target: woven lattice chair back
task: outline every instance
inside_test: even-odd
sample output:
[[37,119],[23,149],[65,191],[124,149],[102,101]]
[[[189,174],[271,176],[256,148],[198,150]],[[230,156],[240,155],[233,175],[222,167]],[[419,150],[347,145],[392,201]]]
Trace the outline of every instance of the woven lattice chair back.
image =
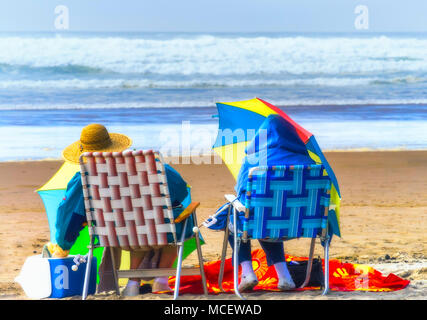
[[331,185],[330,178],[324,174],[324,169],[322,165],[295,165],[293,166],[285,166],[261,167],[253,168],[249,173],[245,206],[247,210],[246,218],[243,225],[243,238],[266,239],[276,240],[303,237],[316,237],[327,226],[327,217],[330,199],[329,192]]
[[89,229],[89,235],[99,237],[100,246],[107,247],[120,247],[126,250],[145,249],[167,245],[172,243],[168,243],[168,234],[172,235],[173,244],[177,243],[175,226],[168,186],[163,162],[159,153],[151,151],[97,152],[84,153],[80,161],[84,198]]

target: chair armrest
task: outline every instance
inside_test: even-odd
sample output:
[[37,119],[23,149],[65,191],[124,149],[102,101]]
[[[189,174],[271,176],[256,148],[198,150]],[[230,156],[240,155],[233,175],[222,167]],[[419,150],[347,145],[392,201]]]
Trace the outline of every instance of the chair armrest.
[[196,209],[200,204],[200,202],[193,202],[189,204],[183,211],[174,221],[175,223],[179,223],[189,217]]
[[234,208],[238,211],[240,212],[244,212],[246,211],[246,207],[239,201],[235,195],[227,194],[226,193],[225,198],[226,200],[231,203]]

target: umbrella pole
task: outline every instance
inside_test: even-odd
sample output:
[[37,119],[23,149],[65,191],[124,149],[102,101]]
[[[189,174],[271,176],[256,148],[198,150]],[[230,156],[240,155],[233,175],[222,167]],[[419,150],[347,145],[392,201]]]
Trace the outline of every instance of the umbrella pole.
[[246,300],[240,293],[238,287],[239,283],[238,282],[238,268],[239,264],[238,257],[238,253],[240,245],[240,238],[238,237],[237,230],[237,212],[236,208],[233,207],[233,213],[234,219],[233,223],[234,235],[234,250],[233,255],[234,253],[234,262],[233,260],[234,268],[234,287],[235,293],[240,299],[245,300]]
[[229,229],[228,227],[230,215],[231,206],[228,207],[228,212],[227,216],[226,225],[224,232],[224,236],[222,253],[221,260],[220,270],[219,274],[218,283],[221,292],[225,292],[222,286],[224,271],[225,264],[225,260],[228,242],[229,233]]

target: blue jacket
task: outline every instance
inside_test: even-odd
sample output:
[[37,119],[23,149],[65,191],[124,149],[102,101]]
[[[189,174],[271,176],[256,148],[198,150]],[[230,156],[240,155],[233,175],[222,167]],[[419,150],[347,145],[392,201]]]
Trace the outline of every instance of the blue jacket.
[[248,145],[245,150],[246,156],[243,161],[236,183],[235,190],[240,201],[244,204],[246,190],[249,170],[254,167],[261,166],[314,164],[315,163],[310,157],[304,143],[299,137],[294,127],[279,115],[269,115],[259,128],[255,136]]
[[[77,172],[69,182],[67,186],[65,197],[60,204],[57,211],[56,234],[56,240],[58,245],[65,250],[69,250],[73,245],[84,226],[82,225],[87,221],[86,217],[80,171]],[[168,183],[171,200],[173,207],[179,206],[187,196],[189,191],[186,183],[178,172],[170,166],[165,163],[165,170]],[[193,222],[191,218],[187,224],[186,233],[186,237],[192,234]],[[176,224],[177,237],[180,239],[183,223]],[[172,210],[175,218],[185,209],[179,207]],[[171,241],[170,237],[168,233],[168,240]]]

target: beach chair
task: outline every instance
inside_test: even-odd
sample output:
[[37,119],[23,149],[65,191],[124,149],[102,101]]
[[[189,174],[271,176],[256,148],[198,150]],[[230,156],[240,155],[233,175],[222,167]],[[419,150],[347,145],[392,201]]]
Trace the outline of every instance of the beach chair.
[[[231,210],[233,211],[233,221],[237,221],[237,212],[244,212],[245,216],[243,224],[243,230],[238,230],[237,224],[233,222],[234,246],[233,265],[235,294],[244,300],[238,289],[238,252],[241,241],[247,242],[250,238],[269,241],[283,241],[303,237],[312,238],[305,280],[300,288],[306,287],[310,279],[316,237],[320,237],[321,242],[324,246],[325,265],[323,295],[329,291],[329,247],[330,239],[328,233],[329,192],[331,184],[329,177],[323,175],[324,169],[322,165],[293,165],[289,166],[274,166],[270,167],[264,166],[253,168],[249,170],[245,206],[233,195],[225,195],[226,200],[231,204],[222,209],[228,211],[226,226],[229,225]],[[223,291],[222,284],[229,231],[228,226],[225,231],[219,277],[219,288]]]
[[[160,153],[151,151],[102,152],[83,153],[80,159],[80,165],[85,207],[90,239],[88,259],[82,297],[83,301],[87,296],[91,264],[94,247],[101,247],[110,248],[116,292],[119,296],[118,278],[176,276],[174,299],[178,299],[181,275],[201,275],[205,295],[208,295],[199,235],[196,227],[194,235],[196,240],[199,268],[182,268],[182,262],[185,232],[182,232],[181,239],[177,239],[175,223],[183,222],[185,231],[189,219],[193,219],[194,225],[197,226],[196,209],[200,203],[193,202],[174,220],[164,165]],[[117,270],[114,259],[113,248],[120,248],[126,250],[144,250],[159,249],[168,245],[176,246],[178,250],[178,260],[176,268]],[[99,239],[99,244],[95,245],[95,237]]]

